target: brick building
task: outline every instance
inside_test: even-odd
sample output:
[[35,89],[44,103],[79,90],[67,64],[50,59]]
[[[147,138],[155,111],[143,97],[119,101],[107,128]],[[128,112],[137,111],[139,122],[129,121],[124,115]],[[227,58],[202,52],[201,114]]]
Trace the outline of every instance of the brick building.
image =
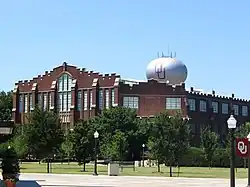
[[16,83],[13,93],[13,119],[15,124],[21,124],[28,123],[29,114],[34,108],[36,104],[40,105],[44,110],[52,110],[56,109],[59,114],[65,129],[72,128],[75,121],[79,119],[87,119],[100,113],[103,109],[115,106],[122,106],[136,109],[139,117],[144,117],[153,116],[162,111],[167,110],[171,113],[181,109],[183,115],[189,117],[192,133],[196,138],[200,138],[200,129],[205,125],[210,124],[214,131],[218,132],[223,138],[227,132],[227,127],[226,120],[229,118],[230,104],[232,104],[237,121],[241,124],[249,120],[249,112],[250,102],[246,100],[236,99],[232,93],[232,97],[217,96],[213,90],[211,94],[207,94],[193,88],[187,90],[184,83],[179,85],[174,86],[165,83],[161,83],[155,80],[142,81],[130,80],[125,80],[115,73],[102,75],[92,71],[87,71],[68,64],[64,62],[63,65],[55,68],[49,72],[46,71],[44,75],[39,75],[31,80],[20,81]]

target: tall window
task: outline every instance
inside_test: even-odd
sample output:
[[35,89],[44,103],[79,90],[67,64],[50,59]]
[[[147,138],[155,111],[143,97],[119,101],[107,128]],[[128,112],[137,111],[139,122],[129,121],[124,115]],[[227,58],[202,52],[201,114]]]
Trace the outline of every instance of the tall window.
[[138,109],[139,102],[139,98],[138,97],[128,96],[124,96],[123,99],[123,105],[124,107]]
[[174,110],[177,109],[181,109],[181,98],[166,98],[166,109],[170,109]]
[[33,98],[31,93],[29,96],[29,104],[30,110],[33,109]]
[[24,96],[24,112],[27,113],[28,111],[28,95],[26,93]]
[[213,113],[218,113],[218,102],[213,101],[212,104]]
[[20,113],[23,112],[23,95],[19,95],[19,111]]
[[115,90],[113,88],[111,91],[111,105],[114,106],[115,104]]
[[82,90],[78,91],[77,98],[77,109],[78,111],[82,111],[82,91],[80,91]]
[[41,107],[42,105],[42,94],[40,92],[38,95],[38,106]]
[[89,106],[91,111],[92,107],[92,102],[93,98],[92,93],[92,89],[90,92],[90,105]]
[[99,109],[102,110],[103,108],[103,90],[101,90],[103,89],[99,90]]
[[248,106],[242,106],[242,116],[248,116]]
[[191,111],[195,111],[196,110],[196,106],[195,99],[188,99],[189,110]]
[[65,73],[58,79],[58,107],[59,111],[70,111],[71,103],[71,93],[72,79],[69,75]]
[[43,110],[47,110],[47,94],[45,92],[43,95]]
[[229,106],[227,103],[222,103],[222,114],[228,114]]
[[109,94],[109,89],[106,89],[105,92],[105,105],[106,109],[108,109],[110,104],[110,102],[109,97],[110,99]]
[[48,103],[49,108],[49,110],[51,106],[52,108],[52,98],[51,93],[48,93],[48,98],[49,102],[48,100],[49,105]]
[[88,95],[87,91],[84,91],[84,110],[88,110]]
[[203,100],[200,100],[200,111],[202,112],[206,112],[207,110],[207,102]]
[[233,105],[234,115],[239,115],[239,106],[237,105]]

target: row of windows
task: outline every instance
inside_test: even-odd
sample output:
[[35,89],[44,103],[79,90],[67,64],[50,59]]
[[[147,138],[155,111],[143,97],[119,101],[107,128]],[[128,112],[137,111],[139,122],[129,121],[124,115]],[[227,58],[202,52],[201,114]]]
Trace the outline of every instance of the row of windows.
[[[29,110],[27,109],[32,110],[34,106],[33,103],[33,98],[32,94],[26,94],[22,95],[19,95],[19,111],[20,113],[23,112],[27,113],[28,111]],[[49,106],[50,107],[52,102],[51,101],[51,95],[50,93],[46,94],[40,94],[42,93],[38,94],[38,100],[37,104],[43,107],[44,110],[47,110]],[[29,106],[28,108],[28,104],[29,102]]]
[[[72,95],[71,91],[65,90],[67,91],[58,91],[57,100],[57,107],[58,111],[63,112],[70,111],[70,109],[72,101]],[[92,91],[89,91],[89,95],[87,90],[83,90],[85,91],[78,91],[77,98],[77,104],[76,106],[78,111],[81,111],[83,106],[83,110],[88,110],[88,107],[91,111],[92,103]],[[32,94],[26,94],[22,95],[19,95],[19,111],[20,113],[24,112],[27,113],[29,107],[30,111],[33,107],[33,101]],[[51,93],[46,94],[48,93],[41,94],[43,93],[39,93],[37,99],[37,104],[43,108],[45,110],[52,106],[52,102]],[[113,107],[115,104],[115,93],[113,88],[111,91],[111,96],[109,93],[109,89],[105,89],[105,108],[109,108],[111,104]],[[99,108],[103,110],[103,90],[99,90]],[[29,106],[28,108],[28,104],[29,102]],[[83,93],[83,98],[82,96]]]
[[[203,100],[200,100],[199,103],[199,110],[202,112],[207,112],[207,101]],[[188,99],[189,110],[192,111],[196,111],[196,100],[194,99]],[[227,103],[221,103],[221,113],[224,114],[229,114],[229,104]],[[211,104],[211,108],[212,106],[213,113],[219,113],[219,103],[215,101],[212,101]],[[243,105],[242,107],[241,105],[241,115],[244,116],[248,116],[248,106]],[[236,115],[240,115],[240,106],[238,105],[233,104],[232,106],[234,111],[235,116]]]
[[[111,89],[111,96],[110,94],[110,90],[108,89],[104,89],[105,92],[103,92],[103,89],[100,89],[98,93],[99,95],[99,109],[102,110],[103,110],[104,102],[104,96],[103,96],[105,93],[105,107],[107,110],[110,106],[114,106],[115,104],[115,93],[114,89]],[[88,107],[91,111],[92,104],[92,100],[93,94],[92,96],[92,91],[89,92],[89,95],[87,90],[83,91],[78,91],[77,98],[77,110],[80,111],[82,110],[82,100],[83,102],[83,110],[88,110]],[[82,95],[83,93],[83,97]],[[89,104],[88,102],[89,100]]]
[[[139,103],[139,97],[137,96],[124,96],[123,99],[123,106],[126,107],[131,108],[138,109]],[[166,98],[166,109],[174,110],[181,109],[181,98]]]

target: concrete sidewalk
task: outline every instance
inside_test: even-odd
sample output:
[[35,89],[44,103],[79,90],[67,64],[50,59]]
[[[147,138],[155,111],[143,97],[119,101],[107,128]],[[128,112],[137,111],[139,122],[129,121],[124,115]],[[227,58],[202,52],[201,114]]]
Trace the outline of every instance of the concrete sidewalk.
[[[200,178],[180,178],[158,177],[151,177],[129,176],[118,176],[114,177],[108,176],[96,176],[86,175],[64,174],[21,174],[20,179],[22,181],[17,184],[17,187],[37,187],[41,186],[46,187],[126,187],[124,186],[131,187],[184,187],[182,186],[189,187],[229,187],[229,179],[222,179]],[[247,183],[247,179],[238,179],[237,182],[236,187],[245,187]]]

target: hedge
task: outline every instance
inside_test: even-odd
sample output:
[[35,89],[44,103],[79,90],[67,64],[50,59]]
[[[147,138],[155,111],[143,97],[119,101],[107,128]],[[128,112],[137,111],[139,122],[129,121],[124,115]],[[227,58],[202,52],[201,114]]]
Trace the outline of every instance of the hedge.
[[[179,165],[181,166],[192,167],[208,167],[209,165],[205,158],[203,150],[200,148],[195,147],[191,147],[188,151],[183,157]],[[212,167],[230,167],[230,155],[228,149],[222,148],[218,148],[215,152],[212,161]],[[246,166],[246,160],[243,159],[236,156],[236,167],[242,167]]]

